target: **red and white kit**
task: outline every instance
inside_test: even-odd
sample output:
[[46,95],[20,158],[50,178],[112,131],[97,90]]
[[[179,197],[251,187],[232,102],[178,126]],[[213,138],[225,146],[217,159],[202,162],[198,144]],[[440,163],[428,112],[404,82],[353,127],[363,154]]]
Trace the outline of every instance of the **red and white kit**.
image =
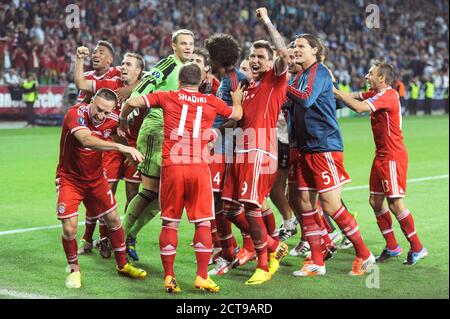
[[251,83],[244,95],[243,106],[244,113],[238,128],[242,130],[242,135],[237,134],[237,145],[234,163],[227,169],[222,196],[223,200],[253,203],[260,208],[264,200],[269,194],[276,176],[278,165],[277,161],[278,151],[278,142],[276,134],[276,127],[281,108],[287,92],[287,85],[286,70],[278,76],[273,68],[264,74],[260,81]]
[[361,98],[370,106],[371,110],[370,116],[373,134],[376,147],[376,155],[372,167],[370,178],[370,192],[373,194],[383,194],[388,197],[395,198],[405,197],[407,176],[408,156],[403,140],[402,131],[402,119],[400,101],[397,91],[390,86],[378,92],[371,91],[361,94]]
[[[123,179],[128,182],[135,183],[140,183],[141,179],[140,174],[137,169],[128,163],[125,163],[125,157],[122,153],[115,151],[107,151],[103,153],[103,166],[108,182],[115,182]],[[112,78],[114,79],[92,80],[92,92],[96,92],[102,88],[107,88],[113,90],[126,86],[120,78]],[[133,135],[127,134],[128,146],[136,147],[137,134]],[[118,105],[111,116],[119,118],[120,113],[121,103],[118,103]],[[139,124],[137,120],[130,128],[130,131],[138,131],[143,118],[140,120],[139,127],[135,128],[135,124]]]
[[309,191],[316,191],[320,193],[326,192],[342,186],[347,183],[351,182],[350,176],[346,171],[343,165],[344,159],[344,152],[338,152],[305,153],[297,151],[297,159],[291,159],[291,166],[289,171],[290,183],[296,183],[299,190]]
[[[121,72],[119,67],[110,67],[104,74],[99,76],[95,75],[95,70],[88,71],[84,73],[84,78],[87,80],[97,80],[116,79],[120,79],[121,77]],[[77,101],[79,103],[83,102],[88,103],[90,102],[86,100],[91,97],[91,93],[81,90],[79,93]]]
[[171,221],[180,221],[184,206],[190,222],[197,222],[215,219],[214,212],[213,196],[210,173],[208,165],[210,158],[210,153],[207,146],[208,142],[215,138],[215,134],[211,128],[217,114],[229,119],[233,114],[234,108],[227,107],[226,103],[212,95],[205,95],[198,92],[182,89],[178,91],[164,92],[156,92],[142,97],[147,107],[163,107],[164,125],[164,140],[162,148],[162,166],[160,190],[161,219]]
[[117,204],[112,192],[106,179],[101,165],[102,153],[83,147],[73,134],[80,130],[86,130],[90,131],[92,135],[107,141],[117,125],[117,121],[113,118],[108,118],[101,124],[96,126],[89,122],[89,118],[90,106],[82,103],[70,108],[65,117],[61,134],[59,163],[57,168],[56,177],[56,187],[58,196],[57,209],[58,220],[78,216],[78,209],[80,202],[83,202],[87,210],[87,219],[96,219],[110,212],[116,208]]

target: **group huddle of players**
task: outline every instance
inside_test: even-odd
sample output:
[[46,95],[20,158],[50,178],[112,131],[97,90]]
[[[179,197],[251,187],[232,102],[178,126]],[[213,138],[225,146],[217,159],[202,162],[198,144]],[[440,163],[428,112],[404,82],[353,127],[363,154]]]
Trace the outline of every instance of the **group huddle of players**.
[[[402,254],[402,249],[395,240],[390,212],[394,213],[411,246],[404,264],[413,265],[428,254],[417,235],[412,216],[404,204],[408,158],[402,137],[400,101],[397,92],[390,87],[394,69],[384,61],[371,66],[366,78],[372,90],[361,94],[341,92],[335,88],[333,74],[323,63],[327,53],[322,41],[312,34],[299,35],[288,47],[269,18],[266,8],[258,8],[255,14],[265,26],[274,46],[261,39],[253,43],[249,56],[237,67],[241,49],[235,39],[228,34],[215,34],[206,40],[204,49],[194,49],[194,33],[185,29],[174,32],[172,38],[173,54],[159,62],[146,73],[144,59],[136,53],[125,53],[120,67],[111,67],[114,51],[110,43],[100,40],[91,55],[93,71],[84,73],[84,60],[90,53],[87,47],[78,47],[74,76],[76,85],[82,92],[79,103],[68,110],[64,120],[60,145],[60,157],[56,177],[58,196],[57,213],[63,227],[62,243],[70,269],[65,285],[70,288],[81,288],[81,276],[77,255],[88,253],[97,245],[103,257],[108,258],[114,252],[119,274],[142,280],[148,273],[132,264],[139,260],[136,248],[136,239],[139,232],[152,218],[161,213],[162,225],[159,241],[165,288],[168,293],[181,292],[173,269],[178,242],[178,228],[184,209],[195,230],[192,245],[196,254],[197,270],[194,287],[211,292],[218,292],[221,288],[211,279],[256,259],[257,267],[245,285],[259,285],[271,279],[288,253],[286,239],[296,234],[298,223],[302,232],[300,242],[289,254],[306,256],[303,265],[292,274],[299,277],[325,275],[325,263],[336,251],[338,242],[342,241],[341,247],[354,247],[356,255],[349,275],[363,276],[372,265]],[[376,259],[363,241],[355,216],[348,211],[341,198],[341,188],[351,180],[344,167],[343,141],[335,112],[340,103],[357,112],[369,111],[377,153],[370,174],[370,202],[387,246]],[[114,195],[120,178],[126,182],[126,215],[121,223]],[[79,248],[76,239],[79,202],[86,206],[86,228]],[[273,213],[267,201],[269,197],[283,216],[283,225],[277,230]],[[232,232],[232,224],[240,230],[243,244],[239,247]],[[97,219],[100,224],[100,240],[93,242],[93,235]]]

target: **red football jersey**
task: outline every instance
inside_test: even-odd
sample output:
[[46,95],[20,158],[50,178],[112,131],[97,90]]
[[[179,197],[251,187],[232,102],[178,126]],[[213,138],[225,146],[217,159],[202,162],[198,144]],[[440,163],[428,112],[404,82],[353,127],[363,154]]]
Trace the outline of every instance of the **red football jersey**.
[[361,94],[361,98],[367,102],[371,109],[370,117],[371,121],[372,129],[376,147],[376,157],[385,160],[407,160],[407,153],[406,148],[403,142],[402,129],[402,118],[400,102],[398,92],[394,89],[389,87],[378,92],[370,91]]
[[250,85],[244,94],[243,107],[243,116],[239,123],[239,127],[244,131],[244,135],[237,138],[237,145],[236,152],[246,152],[254,150],[263,151],[275,159],[277,159],[277,142],[276,127],[281,108],[287,93],[287,79],[286,74],[287,68],[281,75],[276,75],[275,69],[274,68],[266,72],[259,82],[252,81]]
[[[98,76],[95,75],[95,70],[88,71],[84,73],[84,76],[86,80],[103,80],[108,79],[121,78],[121,72],[119,67],[110,67],[107,72],[102,75]],[[82,102],[87,96],[86,92],[84,91],[80,91],[79,94],[78,98],[78,102]]]
[[124,82],[119,78],[115,77],[117,78],[109,79],[103,79],[99,80],[95,79],[92,79],[92,91],[94,94],[99,90],[102,88],[107,88],[113,91],[117,89],[125,86]]
[[104,122],[97,126],[91,123],[89,117],[90,105],[82,103],[71,107],[65,116],[63,124],[60,142],[60,154],[56,177],[64,177],[75,182],[87,182],[94,181],[103,176],[102,157],[102,153],[83,147],[73,134],[77,131],[82,129],[90,131],[92,135],[107,141],[117,125],[118,119],[115,115],[109,116]]
[[211,129],[216,115],[219,114],[226,118],[230,118],[234,112],[234,107],[228,107],[226,103],[213,95],[206,95],[199,92],[181,89],[180,90],[167,92],[157,92],[142,96],[145,102],[147,107],[159,107],[163,108],[164,127],[164,140],[162,150],[162,165],[191,164],[203,164],[208,165],[209,161],[209,152],[206,147],[211,138],[214,134]]

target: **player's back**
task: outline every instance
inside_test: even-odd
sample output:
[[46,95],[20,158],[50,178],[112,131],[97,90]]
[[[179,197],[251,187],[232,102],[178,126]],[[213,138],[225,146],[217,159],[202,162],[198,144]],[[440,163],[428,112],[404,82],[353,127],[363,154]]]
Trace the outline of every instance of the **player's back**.
[[160,103],[163,109],[164,123],[163,165],[188,164],[199,164],[206,165],[209,161],[209,152],[206,147],[213,135],[211,127],[218,112],[218,106],[221,102],[223,108],[227,108],[224,102],[212,95],[207,95],[194,91],[183,89],[177,91],[163,92],[159,92],[160,99]]

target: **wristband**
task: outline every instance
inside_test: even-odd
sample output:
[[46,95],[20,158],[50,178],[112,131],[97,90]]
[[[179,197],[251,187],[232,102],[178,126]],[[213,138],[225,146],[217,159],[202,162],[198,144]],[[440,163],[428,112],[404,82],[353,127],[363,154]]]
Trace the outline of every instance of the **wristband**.
[[263,19],[264,24],[267,25],[267,24],[271,23],[271,21],[269,17],[268,16],[264,16]]

